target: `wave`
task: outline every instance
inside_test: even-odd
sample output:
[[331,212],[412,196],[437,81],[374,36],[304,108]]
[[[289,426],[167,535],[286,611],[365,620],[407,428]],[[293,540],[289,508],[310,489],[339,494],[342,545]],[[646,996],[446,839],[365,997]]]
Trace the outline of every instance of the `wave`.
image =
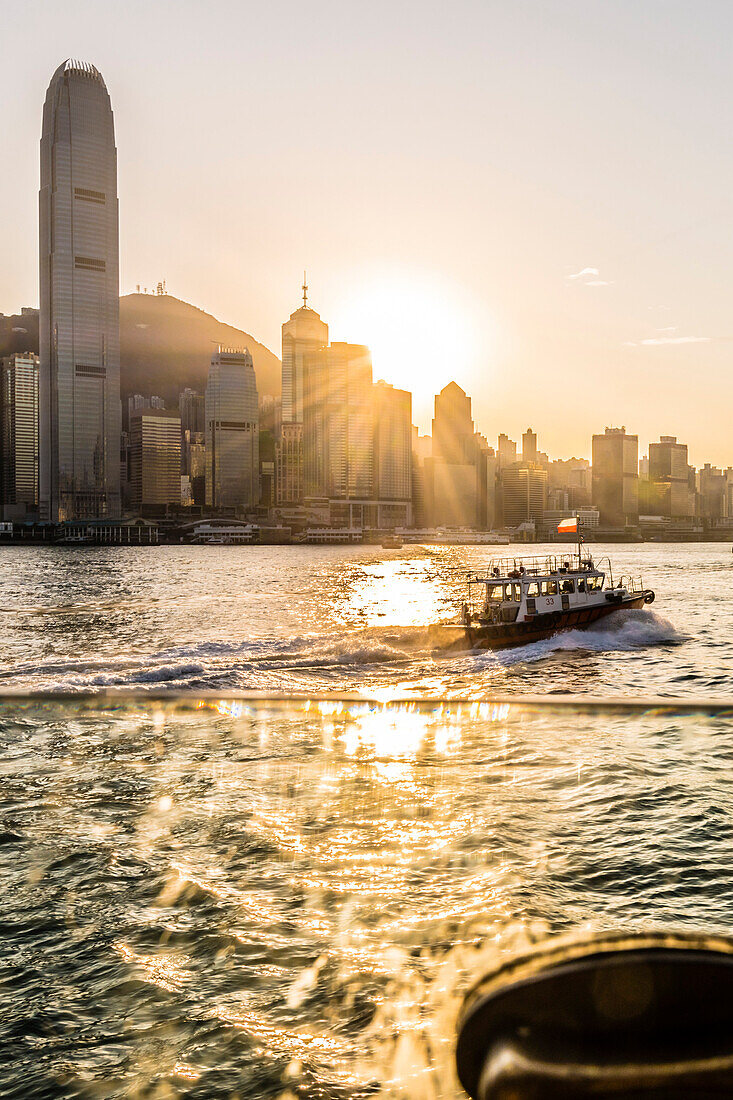
[[621,652],[656,646],[679,645],[687,641],[687,636],[680,632],[669,620],[658,614],[647,610],[640,609],[617,612],[590,628],[570,630],[558,633],[549,638],[514,649],[491,652],[482,651],[482,656],[490,656],[507,665],[523,662],[533,662],[564,651]]

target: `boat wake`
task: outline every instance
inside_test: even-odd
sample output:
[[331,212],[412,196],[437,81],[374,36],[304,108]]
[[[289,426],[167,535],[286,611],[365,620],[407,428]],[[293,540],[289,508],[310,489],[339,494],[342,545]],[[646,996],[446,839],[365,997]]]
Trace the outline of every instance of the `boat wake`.
[[622,652],[657,646],[679,645],[687,641],[687,636],[680,632],[669,620],[658,614],[645,609],[635,610],[617,611],[592,627],[560,632],[549,638],[512,649],[490,652],[482,651],[481,656],[491,658],[505,665],[540,661],[547,657],[569,651],[606,652]]
[[444,691],[451,692],[451,676],[473,679],[473,688],[497,689],[496,672],[534,664],[572,652],[612,652],[681,644],[686,639],[666,618],[647,610],[629,610],[614,614],[592,628],[569,630],[547,639],[500,651],[482,650],[439,653],[429,630],[399,627],[364,629],[336,635],[305,635],[289,639],[270,638],[242,641],[204,641],[165,649],[143,656],[124,655],[93,660],[58,660],[12,667],[2,674],[3,685],[20,687],[30,683],[42,690],[99,690],[112,687],[165,688],[184,690],[228,689],[276,691],[369,691],[371,687],[398,684],[403,688],[428,690],[438,676]]

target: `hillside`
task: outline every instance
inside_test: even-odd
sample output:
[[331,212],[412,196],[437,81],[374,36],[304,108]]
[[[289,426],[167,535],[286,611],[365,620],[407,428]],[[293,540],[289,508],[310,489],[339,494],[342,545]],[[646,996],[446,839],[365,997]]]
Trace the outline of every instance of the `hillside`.
[[[259,395],[269,394],[279,397],[281,386],[281,364],[277,357],[249,334],[221,322],[198,308],[169,295],[131,294],[120,298],[121,390],[123,401],[130,393],[159,394],[170,407],[177,404],[179,390],[186,386],[204,392],[211,355],[217,344],[249,349],[253,357]],[[19,316],[0,317],[0,357],[16,351],[38,351],[38,313],[34,309]]]
[[210,359],[217,344],[239,348],[247,347],[252,353],[259,395],[279,396],[281,388],[281,363],[277,357],[249,334],[223,323],[199,309],[170,295],[130,294],[120,298],[121,386],[123,397],[135,392],[146,394],[157,393],[172,405],[177,404],[179,389],[189,386],[201,392],[205,389]]

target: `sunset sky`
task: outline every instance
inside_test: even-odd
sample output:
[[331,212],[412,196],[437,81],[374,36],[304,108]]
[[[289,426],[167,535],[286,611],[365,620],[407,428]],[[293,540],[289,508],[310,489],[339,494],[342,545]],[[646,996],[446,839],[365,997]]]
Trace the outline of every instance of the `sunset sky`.
[[311,303],[330,325],[332,337],[371,345],[376,376],[413,390],[416,422],[428,429],[435,390],[455,378],[473,398],[475,424],[494,442],[500,430],[516,438],[530,424],[551,456],[590,455],[590,434],[614,423],[640,434],[640,454],[660,434],[676,434],[690,445],[691,461],[733,465],[733,117],[733,4],[724,0],[495,0],[241,3],[218,0],[0,1],[3,86],[0,120],[0,312],[38,303],[37,242],[38,145],[44,96],[53,70],[69,55],[95,63],[106,80],[115,114],[119,166],[121,292],[166,279],[169,291],[248,331],[280,354],[280,324],[299,305],[303,268],[307,266]]

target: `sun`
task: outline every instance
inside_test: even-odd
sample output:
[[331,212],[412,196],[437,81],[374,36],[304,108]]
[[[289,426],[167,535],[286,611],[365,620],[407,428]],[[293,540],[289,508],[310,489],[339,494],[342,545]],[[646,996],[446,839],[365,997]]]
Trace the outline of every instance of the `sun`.
[[330,319],[331,339],[365,344],[371,349],[374,377],[413,392],[416,419],[425,420],[425,413],[430,411],[433,396],[452,379],[468,387],[477,370],[475,322],[468,300],[463,301],[457,289],[423,273],[417,274],[400,272],[370,277],[352,285],[332,310]]

